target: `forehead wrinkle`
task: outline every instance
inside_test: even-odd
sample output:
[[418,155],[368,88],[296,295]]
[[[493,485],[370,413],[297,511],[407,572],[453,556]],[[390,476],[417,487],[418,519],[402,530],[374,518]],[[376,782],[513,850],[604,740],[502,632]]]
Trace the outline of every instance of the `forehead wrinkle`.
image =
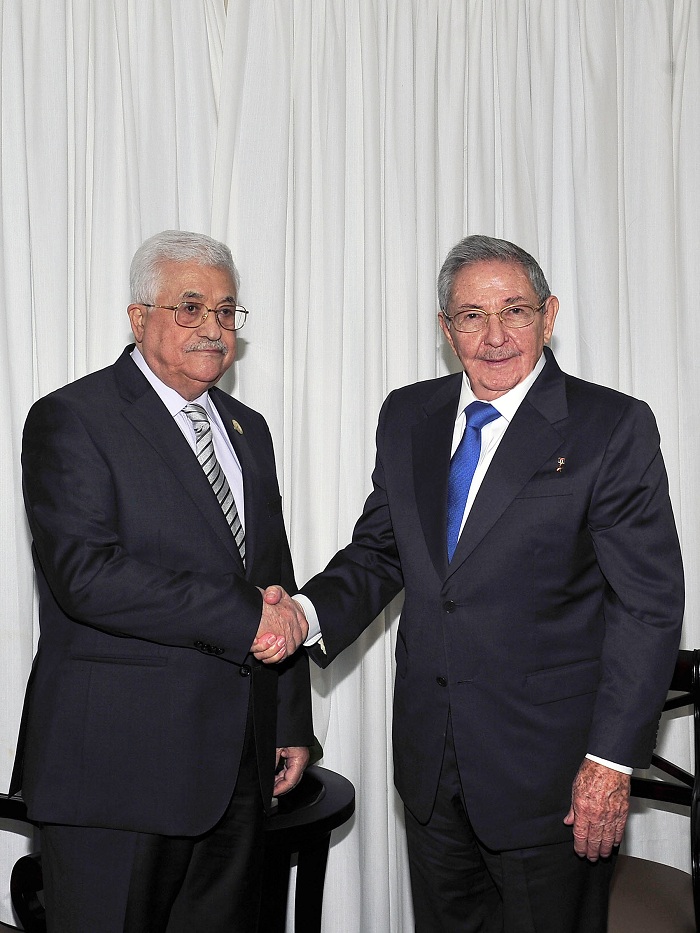
[[[529,300],[525,296],[517,295],[502,299],[502,307],[506,307],[523,303]],[[485,306],[473,303],[463,303],[457,307],[461,310],[483,310]]]
[[[205,295],[195,290],[186,290],[180,294],[182,299],[192,299],[205,301]],[[217,305],[224,304],[236,304],[236,298],[231,294],[220,299],[217,303]]]

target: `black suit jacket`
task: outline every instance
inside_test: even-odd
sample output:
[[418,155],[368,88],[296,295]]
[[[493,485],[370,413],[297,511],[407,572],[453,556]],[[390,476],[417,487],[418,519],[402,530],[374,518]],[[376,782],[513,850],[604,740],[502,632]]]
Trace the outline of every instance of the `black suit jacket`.
[[301,590],[317,608],[327,654],[315,646],[311,655],[323,666],[354,640],[395,594],[405,587],[405,600],[397,635],[393,733],[395,781],[405,803],[419,820],[427,821],[436,794],[449,711],[468,811],[477,835],[494,849],[518,848],[571,838],[562,821],[569,808],[572,780],[586,752],[630,766],[647,767],[678,646],[683,612],[682,566],[655,421],[646,403],[563,374],[547,348],[547,362],[504,434],[476,498],[451,563],[446,555],[446,502],[451,442],[462,378],[457,374],[393,391],[384,404],[379,421],[373,488],[349,546]]
[[[13,785],[21,784],[31,818],[39,821],[118,828],[176,835],[197,835],[217,823],[235,787],[251,691],[263,800],[271,798],[275,746],[312,743],[308,662],[303,652],[279,669],[258,665],[248,654],[261,617],[260,587],[279,581],[294,593],[293,569],[285,531],[271,439],[263,417],[215,388],[210,391],[242,466],[246,522],[246,570],[214,493],[178,426],[125,349],[115,365],[70,384],[35,403],[26,421],[23,445],[23,479],[40,600],[40,642],[28,687]],[[233,418],[244,429],[242,435],[232,429]]]

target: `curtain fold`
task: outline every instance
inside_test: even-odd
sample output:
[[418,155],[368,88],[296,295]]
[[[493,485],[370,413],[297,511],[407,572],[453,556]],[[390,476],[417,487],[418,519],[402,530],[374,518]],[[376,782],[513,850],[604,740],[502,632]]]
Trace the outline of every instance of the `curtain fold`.
[[[211,223],[212,182],[217,135],[217,109],[225,24],[223,1],[203,3],[75,0],[5,0],[0,9],[0,302],[0,383],[6,403],[6,430],[0,434],[1,480],[0,527],[3,567],[0,582],[3,605],[0,629],[0,788],[5,791],[9,782],[25,684],[38,634],[28,533],[21,497],[20,456],[22,426],[30,404],[41,395],[113,361],[130,338],[127,316],[129,261],[143,238],[168,226],[208,231]],[[9,868],[31,842],[4,832],[0,834],[0,878],[9,880]],[[0,893],[0,920],[10,919],[9,894]]]
[[[685,646],[700,644],[700,587],[693,573],[700,553],[700,502],[695,475],[700,443],[695,401],[700,394],[692,304],[700,215],[697,157],[700,139],[700,11],[694,0],[233,0],[64,0],[3,0],[0,16],[0,370],[8,417],[0,439],[4,611],[0,620],[0,782],[9,778],[23,690],[37,636],[29,541],[21,501],[19,455],[23,419],[34,398],[114,360],[127,340],[128,266],[136,245],[155,231],[173,226],[210,233],[229,242],[242,276],[241,302],[251,311],[239,344],[239,361],[222,385],[265,414],[272,430],[298,582],[317,572],[348,539],[370,487],[377,413],[390,389],[455,368],[436,325],[435,276],[447,251],[464,233],[486,233],[514,240],[538,257],[561,304],[553,346],[564,369],[648,400],[657,415],[688,575]],[[326,671],[313,670],[315,729],[325,748],[324,764],[347,775],[357,786],[357,815],[335,837],[327,874],[324,931],[409,930],[411,913],[401,807],[392,785],[390,722],[398,601]],[[687,868],[687,818],[639,805],[626,835],[628,850]],[[660,732],[660,749],[691,766],[690,724],[678,717]],[[0,876],[23,846],[0,834]]]
[[[677,197],[682,164],[690,171],[690,151],[679,136],[696,132],[700,85],[687,49],[697,50],[697,12],[690,3],[643,2],[459,2],[271,2],[229,4],[220,113],[220,131],[235,120],[235,146],[214,182],[222,234],[234,241],[250,276],[251,350],[240,370],[240,390],[252,404],[263,404],[282,454],[286,512],[300,581],[318,570],[348,538],[369,487],[377,412],[386,393],[398,385],[442,374],[453,366],[436,329],[435,275],[447,250],[467,231],[512,238],[538,256],[562,304],[554,346],[565,369],[649,400],[659,421],[675,504],[688,564],[698,551],[693,531],[685,529],[699,507],[692,498],[679,428],[685,373],[679,259],[699,237]],[[326,672],[313,671],[317,731],[326,746],[325,763],[351,776],[361,801],[353,828],[332,849],[324,920],[326,930],[406,929],[410,918],[400,806],[391,787],[390,718],[394,633],[399,610],[392,608]],[[630,820],[627,848],[687,867],[686,818],[648,809]],[[690,763],[689,723],[677,719],[661,732],[661,747]],[[236,67],[227,71],[228,42],[237,43]],[[693,645],[697,625],[689,614],[685,642]],[[686,216],[685,242],[674,229]]]

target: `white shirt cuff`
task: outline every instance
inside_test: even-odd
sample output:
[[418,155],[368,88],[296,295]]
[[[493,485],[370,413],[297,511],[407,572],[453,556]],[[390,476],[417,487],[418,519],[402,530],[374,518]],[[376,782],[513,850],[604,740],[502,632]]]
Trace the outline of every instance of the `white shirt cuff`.
[[596,756],[591,754],[586,754],[585,757],[602,765],[616,771],[626,774],[631,775],[633,770],[631,767],[625,766]]
[[296,594],[293,598],[301,605],[307,620],[309,628],[306,640],[304,642],[304,647],[310,647],[318,643],[322,651],[326,654],[317,613],[313,604],[308,598],[301,594]]

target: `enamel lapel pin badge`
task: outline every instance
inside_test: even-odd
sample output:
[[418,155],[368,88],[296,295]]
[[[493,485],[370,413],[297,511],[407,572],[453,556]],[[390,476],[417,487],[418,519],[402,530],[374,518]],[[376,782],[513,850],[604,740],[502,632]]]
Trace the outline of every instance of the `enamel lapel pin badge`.
[[243,435],[243,430],[241,426],[237,420],[233,419],[232,420],[232,425],[234,429],[238,434]]
[[564,467],[566,462],[566,458],[562,457],[558,458],[557,463],[556,472],[559,473],[563,472]]

